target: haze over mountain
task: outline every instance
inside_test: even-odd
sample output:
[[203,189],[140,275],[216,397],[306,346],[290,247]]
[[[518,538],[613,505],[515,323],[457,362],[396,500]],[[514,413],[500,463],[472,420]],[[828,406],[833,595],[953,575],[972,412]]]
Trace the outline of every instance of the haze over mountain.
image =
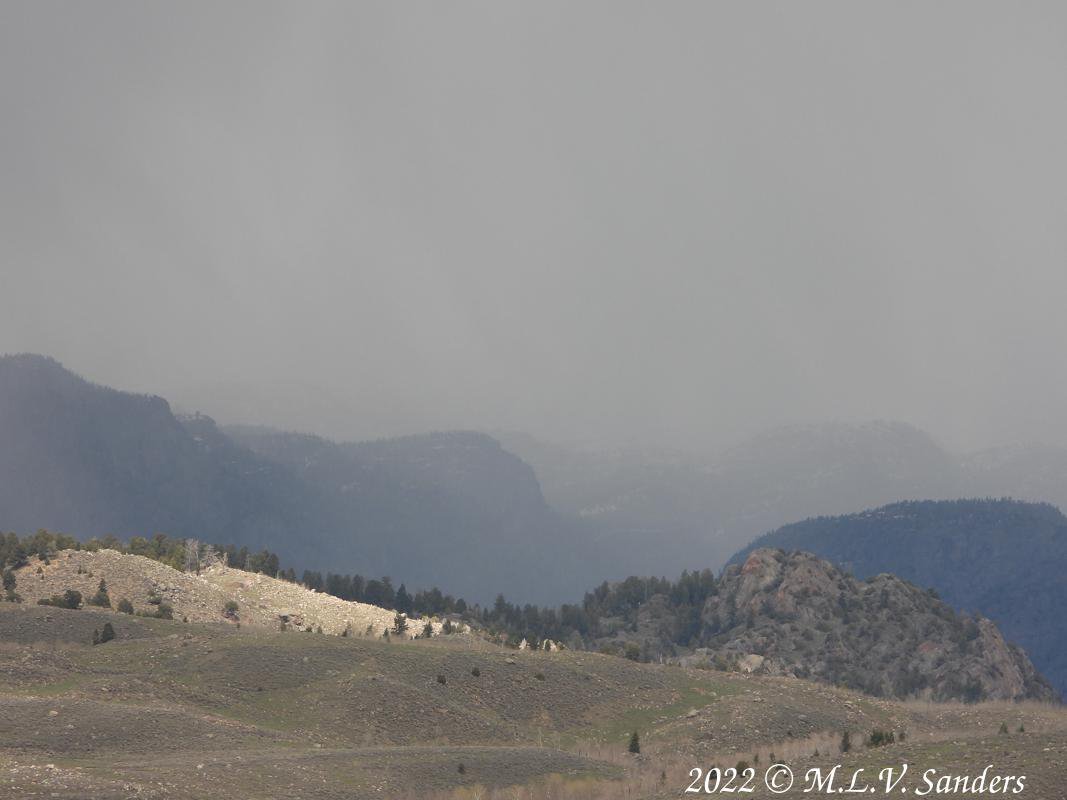
[[435,434],[355,445],[337,445],[312,437],[244,431],[239,437],[259,450],[258,454],[221,431],[208,416],[177,419],[162,398],[127,394],[89,383],[50,359],[28,355],[0,359],[0,529],[27,532],[43,527],[86,537],[111,533],[124,538],[156,532],[272,550],[297,567],[392,576],[414,588],[437,584],[473,600],[488,600],[502,590],[519,599],[546,601],[583,590],[590,578],[582,539],[545,503],[532,470],[486,435],[469,433]]
[[832,423],[784,426],[758,434],[715,456],[702,457],[677,451],[579,448],[548,443],[523,434],[496,433],[502,443],[534,467],[548,502],[562,511],[595,521],[627,548],[641,548],[644,542],[650,571],[670,574],[688,563],[685,555],[697,555],[717,565],[756,537],[785,524],[810,517],[858,512],[901,500],[948,499],[979,496],[1010,497],[1067,506],[1067,448],[1047,444],[1017,446],[965,454],[952,453],[925,432],[905,423],[877,421],[860,424]]
[[227,423],[254,423],[352,440],[452,429],[516,429],[551,439],[705,450],[789,421],[905,419],[964,451],[1029,439],[1067,445],[1067,377],[1055,365],[1067,335],[1065,213],[1067,105],[1055,102],[1067,65],[1064,6],[952,2],[930,6],[845,4],[504,4],[198,5],[174,14],[155,5],[103,1],[91,4],[19,3],[0,15],[0,91],[6,118],[0,137],[0,341],[5,352],[45,352],[111,386],[154,394]]
[[435,585],[475,602],[504,591],[511,600],[548,603],[576,599],[592,584],[633,574],[676,576],[684,569],[716,568],[754,537],[781,524],[811,516],[856,511],[903,499],[1049,492],[1052,500],[1067,469],[1067,452],[1051,447],[995,451],[961,458],[948,453],[923,432],[901,423],[814,425],[780,429],[752,438],[712,461],[665,451],[581,451],[548,445],[522,434],[497,434],[503,442],[476,432],[433,433],[362,443],[336,443],[317,437],[246,426],[219,427],[207,416],[176,417],[162,398],[124,393],[89,383],[39,355],[0,358],[0,527],[27,532],[43,526],[79,535],[166,533],[271,549],[296,567],[386,575],[420,588]]

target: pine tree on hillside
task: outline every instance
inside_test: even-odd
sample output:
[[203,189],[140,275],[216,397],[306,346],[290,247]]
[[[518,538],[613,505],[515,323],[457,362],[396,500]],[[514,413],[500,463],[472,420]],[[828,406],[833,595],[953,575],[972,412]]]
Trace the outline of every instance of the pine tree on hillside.
[[402,583],[395,594],[394,606],[397,611],[406,614],[410,614],[413,609],[412,600],[408,593],[404,584]]
[[111,601],[108,592],[105,580],[102,578],[99,583],[97,592],[89,599],[88,603],[93,606],[111,608]]

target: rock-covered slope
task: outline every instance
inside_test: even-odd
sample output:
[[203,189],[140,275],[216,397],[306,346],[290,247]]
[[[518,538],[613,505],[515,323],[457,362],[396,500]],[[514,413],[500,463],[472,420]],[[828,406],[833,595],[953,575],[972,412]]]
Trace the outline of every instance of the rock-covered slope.
[[846,516],[814,518],[788,525],[765,535],[730,560],[741,564],[753,548],[764,547],[803,550],[829,560],[863,579],[886,571],[925,587],[933,587],[946,602],[959,609],[978,612],[994,620],[1007,638],[1025,648],[1037,666],[1061,692],[1067,691],[1067,618],[1053,611],[1067,593],[1067,518],[1054,506],[1008,500],[974,500],[905,502]]
[[[87,601],[96,593],[101,580],[105,582],[112,607],[117,607],[121,599],[129,600],[136,612],[156,613],[160,601],[173,608],[173,618],[193,622],[229,622],[278,629],[283,621],[290,629],[340,635],[347,630],[350,634],[379,636],[393,626],[395,612],[369,604],[345,601],[329,595],[311,591],[299,585],[262,575],[217,565],[196,574],[179,571],[151,559],[104,549],[96,551],[68,550],[60,552],[46,562],[36,558],[15,572],[18,592],[27,605],[75,589]],[[425,621],[412,619],[408,632],[412,636],[421,633]],[[237,604],[237,612],[226,615],[226,604],[231,601]],[[435,632],[440,632],[441,623],[432,621]]]
[[816,679],[855,688],[877,696],[918,697],[940,700],[1028,699],[1051,700],[1057,695],[1022,650],[1007,643],[991,620],[961,616],[931,593],[894,576],[882,574],[863,582],[809,553],[762,549],[752,552],[742,564],[731,565],[723,575],[716,594],[708,599],[703,610],[701,641],[718,659],[739,663],[744,669]]

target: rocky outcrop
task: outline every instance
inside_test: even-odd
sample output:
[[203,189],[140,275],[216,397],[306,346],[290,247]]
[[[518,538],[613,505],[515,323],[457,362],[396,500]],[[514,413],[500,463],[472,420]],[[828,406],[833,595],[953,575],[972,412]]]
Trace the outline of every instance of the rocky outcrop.
[[1039,675],[1023,651],[1007,643],[995,625],[987,619],[959,615],[934,595],[891,575],[879,575],[863,582],[808,553],[761,549],[750,554],[743,564],[730,566],[722,577],[717,594],[706,601],[702,615],[701,641],[719,664],[727,663],[744,670],[817,679],[858,689],[878,696],[915,697],[939,700],[1031,699],[1052,700],[1057,696],[1046,680]]

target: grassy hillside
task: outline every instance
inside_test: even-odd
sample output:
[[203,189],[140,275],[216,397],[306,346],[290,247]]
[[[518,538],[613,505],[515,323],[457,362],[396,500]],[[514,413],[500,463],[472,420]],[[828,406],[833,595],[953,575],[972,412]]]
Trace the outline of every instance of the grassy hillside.
[[[483,789],[526,786],[498,797],[678,796],[689,767],[778,755],[808,765],[816,749],[826,754],[845,728],[859,740],[876,727],[908,732],[903,751],[922,758],[956,746],[956,765],[978,756],[991,740],[1013,765],[1041,746],[1053,747],[1033,769],[1050,777],[1062,769],[1067,715],[1058,707],[1029,704],[960,706],[895,704],[791,678],[765,678],[635,663],[614,657],[572,652],[549,653],[502,650],[483,643],[432,640],[402,643],[131,617],[106,612],[5,604],[0,611],[0,797],[323,798],[488,796]],[[112,620],[118,638],[100,646],[90,646],[92,629]],[[639,757],[625,753],[629,734],[637,730],[643,747]],[[888,747],[877,755],[892,762],[901,756]],[[1007,737],[996,734],[1002,722],[1013,732]]]

